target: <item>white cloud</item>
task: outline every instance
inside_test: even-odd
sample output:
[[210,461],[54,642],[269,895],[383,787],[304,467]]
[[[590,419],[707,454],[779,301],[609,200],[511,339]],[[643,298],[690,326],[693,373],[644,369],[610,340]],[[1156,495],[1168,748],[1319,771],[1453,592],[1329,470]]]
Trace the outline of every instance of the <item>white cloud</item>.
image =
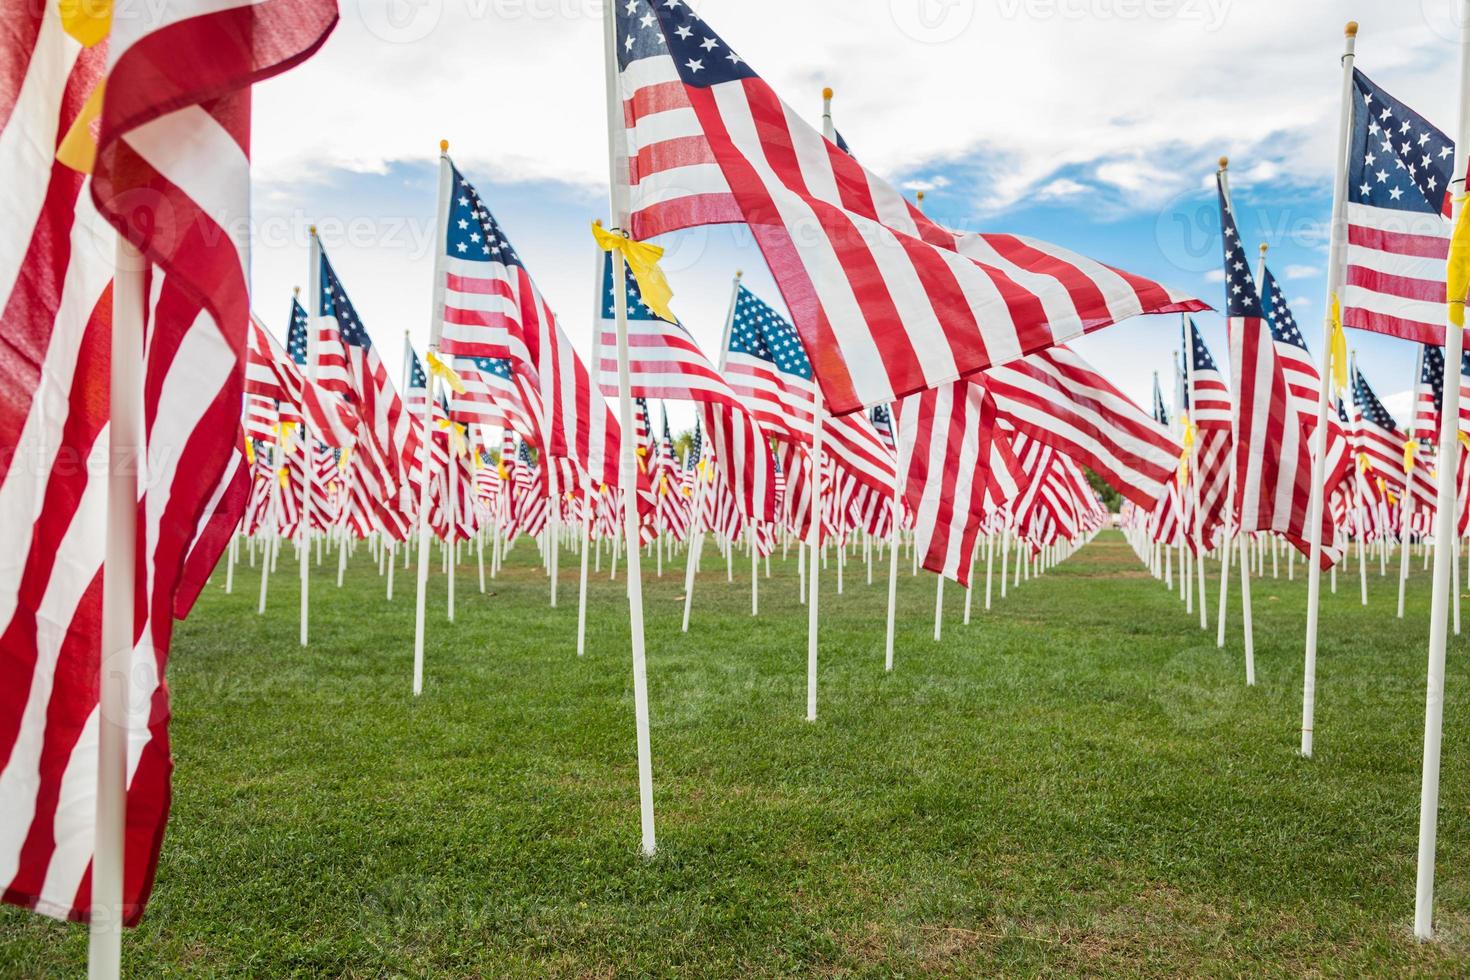
[[1037,195],[1044,199],[1057,200],[1069,198],[1088,193],[1090,188],[1086,185],[1069,178],[1062,177],[1051,181],[1040,188]]
[[1204,274],[1205,280],[1212,283],[1222,283],[1226,280],[1222,269],[1209,269]]
[[1321,271],[1318,267],[1307,265],[1294,264],[1286,266],[1283,273],[1284,278],[1289,280],[1294,279],[1312,278],[1320,275]]

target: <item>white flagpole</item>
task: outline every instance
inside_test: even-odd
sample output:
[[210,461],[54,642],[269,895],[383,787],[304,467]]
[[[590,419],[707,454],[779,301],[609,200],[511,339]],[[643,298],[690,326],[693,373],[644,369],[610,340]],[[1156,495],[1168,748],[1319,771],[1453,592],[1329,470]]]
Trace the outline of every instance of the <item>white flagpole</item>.
[[935,604],[934,633],[934,639],[937,643],[941,638],[943,602],[943,593],[944,579],[943,575],[936,575],[937,582]]
[[[428,522],[429,486],[431,465],[432,415],[437,376],[430,370],[426,379],[426,395],[421,422],[423,443],[420,454],[420,489],[417,518],[418,546],[416,577],[415,633],[413,675],[413,694],[417,696],[422,693],[423,680],[427,580],[430,561],[430,531]],[[435,255],[433,273],[429,353],[436,355],[442,324],[444,296],[444,243],[447,233],[449,198],[452,191],[451,165],[447,155],[448,141],[442,140],[440,150]]]
[[[445,431],[448,450],[447,477],[447,498],[445,507],[447,530],[446,553],[448,562],[447,575],[447,620],[453,624],[455,617],[456,587],[456,570],[458,562],[458,530],[457,523],[459,512],[458,489],[458,473],[455,422],[446,414],[449,425]],[[552,502],[554,508],[555,502],[554,496]]]
[[591,528],[590,524],[591,504],[588,492],[584,489],[582,497],[582,546],[580,560],[579,602],[578,615],[577,656],[582,657],[585,652],[586,620],[586,601],[587,597],[589,552],[591,547]]
[[[695,577],[702,551],[706,532],[699,522],[704,490],[704,482],[699,471],[700,460],[696,465],[691,526],[694,530],[692,539],[686,551],[685,593],[682,631],[688,633]],[[736,269],[732,283],[731,296],[723,331],[721,344],[717,356],[717,371],[723,376],[743,272]],[[753,584],[753,611],[755,601]]]
[[[807,690],[807,721],[815,722],[817,715],[818,630],[819,622],[818,610],[822,505],[821,494],[821,463],[823,448],[823,432],[826,413],[820,384],[814,384],[811,458],[813,505],[813,512],[809,535],[810,558],[809,563]],[[831,115],[832,88],[823,88],[823,131],[826,139],[835,143],[835,130]]]
[[1203,516],[1200,505],[1198,471],[1198,448],[1199,434],[1194,383],[1194,337],[1192,325],[1187,314],[1181,314],[1184,356],[1182,369],[1189,411],[1194,412],[1195,437],[1190,448],[1189,472],[1188,479],[1195,518],[1193,535],[1198,548],[1195,560],[1200,624],[1202,630],[1208,630],[1205,571],[1205,546],[1203,530]]
[[[1434,867],[1437,829],[1446,650],[1446,624],[1449,599],[1449,564],[1454,561],[1453,539],[1456,522],[1456,484],[1458,451],[1460,370],[1463,348],[1463,331],[1451,320],[1447,328],[1439,440],[1438,505],[1426,692],[1425,730],[1420,812],[1420,829],[1415,910],[1415,936],[1424,940],[1432,937]],[[1470,102],[1465,93],[1470,86],[1470,0],[1459,0],[1460,55],[1459,112],[1455,137],[1456,155],[1451,184],[1454,219],[1458,220],[1464,207],[1465,173],[1470,151]],[[1466,296],[1450,295],[1447,301],[1463,318]]]
[[[1402,541],[1397,607],[1397,619],[1404,619],[1407,581],[1410,570],[1410,554],[1412,541],[1410,527],[1415,506],[1413,490],[1415,480],[1413,465],[1405,465],[1404,494],[1400,502],[1401,524],[1400,534]],[[1411,410],[1408,434],[1411,441],[1415,438],[1415,419],[1417,414],[1423,361],[1423,345],[1418,350],[1412,388]]]
[[[642,840],[641,847],[644,856],[652,856],[656,850],[641,575],[633,421],[627,321],[626,289],[618,288],[614,289],[621,424],[620,471],[623,486],[624,534],[627,544],[627,591],[629,603]],[[623,104],[617,72],[615,15],[612,4],[604,4],[604,59],[609,152],[610,200],[615,234],[628,224],[627,162],[623,128]],[[622,252],[613,255],[613,282],[623,284],[625,273]]]
[[560,520],[558,468],[548,454],[543,463],[547,472],[548,482],[548,517],[546,538],[548,551],[547,559],[550,582],[550,608],[556,608],[558,593]]
[[97,790],[87,972],[92,980],[112,980],[120,976],[122,927],[124,916],[124,877],[130,681],[133,654],[139,461],[142,457],[142,379],[146,260],[121,234],[116,245],[109,401],[109,465],[107,491],[107,521],[98,699]]
[[238,558],[238,549],[240,528],[238,524],[232,534],[228,550],[228,558],[225,588],[226,594],[233,594],[233,583],[235,566]]
[[[1237,560],[1240,575],[1244,653],[1247,686],[1255,685],[1250,589],[1250,560],[1248,536],[1238,525],[1235,529],[1235,545],[1238,552]],[[1232,422],[1232,445],[1229,490],[1230,496],[1226,514],[1233,513],[1239,478],[1237,462],[1239,445],[1238,418],[1241,407],[1237,391],[1237,402]],[[1225,601],[1228,557],[1222,564],[1221,601],[1219,630],[1217,634],[1217,645],[1223,646],[1225,626]],[[1228,158],[1221,156],[1219,163],[1219,174],[1227,208],[1231,208],[1228,180]],[[1256,283],[1259,290],[1264,262],[1264,250],[1261,261],[1257,267]],[[1227,556],[1231,548],[1227,538],[1225,549]]]
[[1317,425],[1314,437],[1309,534],[1310,546],[1307,564],[1308,590],[1302,713],[1301,755],[1310,759],[1313,749],[1313,720],[1315,705],[1316,664],[1321,578],[1322,516],[1325,503],[1325,462],[1332,376],[1331,355],[1333,329],[1332,306],[1342,280],[1345,255],[1347,172],[1346,156],[1352,121],[1353,97],[1353,67],[1358,24],[1349,21],[1345,29],[1345,46],[1342,63],[1339,130],[1334,163],[1335,178],[1328,267]]
[[[302,647],[308,646],[309,606],[309,562],[311,547],[311,521],[315,463],[313,439],[307,412],[302,411],[303,497],[298,538],[301,546],[299,575],[300,579],[299,642]],[[316,352],[319,330],[313,310],[320,309],[321,296],[320,275],[320,244],[313,225],[309,237],[309,266],[307,282],[309,294],[307,314],[307,375],[313,383],[316,379]]]

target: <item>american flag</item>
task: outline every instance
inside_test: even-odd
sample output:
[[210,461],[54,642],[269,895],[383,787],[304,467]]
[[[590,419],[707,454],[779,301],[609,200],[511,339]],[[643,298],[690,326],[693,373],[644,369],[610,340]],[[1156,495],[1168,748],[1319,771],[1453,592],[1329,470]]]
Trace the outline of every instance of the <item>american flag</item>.
[[904,476],[904,499],[913,517],[915,540],[923,567],[968,587],[972,557],[987,506],[996,495],[1005,500],[1013,496],[1019,474],[1011,471],[1009,458],[992,445],[1000,440],[995,402],[981,385],[964,382],[930,389],[902,400],[897,406],[899,471]]
[[406,386],[404,396],[405,407],[413,419],[422,419],[428,403],[428,379],[422,364],[407,337],[405,337]]
[[[265,398],[291,407],[290,418],[306,418],[315,437],[335,448],[343,448],[352,444],[358,425],[358,416],[352,408],[304,376],[300,368],[305,362],[304,337],[293,327],[288,336],[290,345],[284,351],[257,318],[251,318],[245,388],[248,398]],[[293,300],[293,311],[300,308]]]
[[619,425],[584,364],[534,284],[518,254],[472,184],[451,164],[452,186],[443,243],[445,277],[440,348],[454,356],[505,358],[511,362],[517,382],[527,389],[521,402],[538,405],[544,427],[537,442],[548,456],[573,460],[586,480],[618,487]]
[[423,435],[421,420],[413,416],[400,396],[378,352],[328,258],[324,248],[320,259],[321,294],[316,304],[319,331],[317,350],[319,383],[331,390],[339,391],[356,409],[363,422],[358,438],[371,440],[387,469],[384,475],[400,493],[407,493],[408,476],[418,467]]
[[[767,435],[752,412],[704,355],[681,324],[660,319],[643,302],[641,292],[631,272],[625,269],[624,285],[627,314],[631,393],[641,401],[649,397],[686,399],[697,402],[706,421],[712,448],[743,514],[760,522],[774,519],[774,460]],[[601,387],[609,398],[618,392],[615,301],[611,253],[604,253],[601,265],[601,314],[598,345]]]
[[464,393],[448,392],[451,414],[462,422],[513,430],[528,438],[534,438],[541,429],[534,412],[528,411],[523,401],[525,390],[515,382],[513,365],[508,359],[481,357],[454,357],[450,363],[466,387]]
[[279,422],[280,418],[277,407],[278,403],[273,398],[247,393],[245,400],[245,407],[243,425],[247,437],[258,442],[268,442],[274,438],[274,428]]
[[[1371,469],[1394,491],[1401,496],[1406,486],[1405,455],[1408,437],[1383,405],[1361,371],[1355,371],[1353,378],[1353,402],[1356,418],[1354,448],[1366,458]],[[1425,459],[1416,453],[1410,473],[1414,479],[1407,482],[1417,503],[1433,508],[1436,504],[1435,482],[1429,474]]]
[[[734,390],[750,408],[764,429],[776,438],[804,448],[810,448],[817,391],[812,365],[794,328],[783,317],[742,285],[738,287],[724,371]],[[894,456],[866,416],[861,413],[839,417],[828,416],[823,427],[823,450],[854,477],[881,493],[892,494],[896,476]]]
[[1064,453],[1095,471],[1113,488],[1146,509],[1152,509],[1176,479],[1182,447],[1177,440],[1067,346],[1059,346],[983,372],[983,383],[994,399],[998,416],[1022,433]]
[[1419,359],[1420,368],[1414,389],[1414,400],[1412,438],[1418,442],[1420,452],[1432,455],[1437,447],[1436,443],[1442,402],[1444,375],[1444,352],[1441,346],[1421,345]]
[[1186,317],[1183,325],[1186,379],[1184,391],[1184,409],[1195,429],[1194,457],[1189,475],[1193,488],[1185,502],[1199,543],[1207,548],[1213,543],[1217,530],[1223,526],[1228,498],[1233,409],[1229,388],[1202,336],[1192,319]]
[[926,218],[893,188],[792,112],[738,54],[681,0],[629,0],[616,6],[614,43],[627,139],[614,173],[627,173],[632,213],[618,218],[637,239],[700,224],[746,221],[773,270],[806,349],[821,362],[818,377],[832,413],[842,415],[947,382],[1135,315],[1205,308],[1148,280],[1120,272],[1047,243],[1012,235],[956,235]]
[[1152,417],[1154,421],[1167,428],[1170,423],[1169,415],[1163,397],[1157,374],[1155,373],[1153,380],[1153,410]]
[[1342,302],[1343,325],[1431,344],[1443,344],[1446,320],[1445,270],[1451,228],[1449,192],[1456,148],[1451,139],[1355,69],[1352,137],[1348,153],[1348,178],[1346,268]]
[[[1277,337],[1268,321],[1229,202],[1222,177],[1217,177],[1224,255],[1227,324],[1230,336],[1234,390],[1238,393],[1235,448],[1237,529],[1244,532],[1273,531],[1282,534],[1300,551],[1309,554],[1311,481],[1310,441],[1277,344]],[[1323,567],[1332,564],[1340,554],[1331,545],[1334,539],[1330,513],[1323,507]],[[1328,459],[1325,489],[1333,489],[1347,471],[1343,452],[1335,461]]]
[[[107,534],[109,370],[115,228],[135,243],[149,263],[138,511],[137,644],[128,663],[109,666],[130,679],[123,900],[122,923],[136,925],[151,890],[169,804],[168,692],[163,683],[174,618],[188,612],[201,573],[214,565],[243,509],[246,483],[239,436],[248,335],[249,86],[311,54],[335,24],[336,5],[309,0],[284,0],[224,8],[197,0],[180,0],[139,16],[114,16],[106,40],[84,30],[90,9],[50,3],[9,7],[0,66],[0,236],[0,296],[6,352],[0,364],[0,533],[8,557],[0,565],[0,887],[4,900],[59,918],[89,918],[97,801],[102,572]],[[107,76],[99,117],[90,100]]]
[[890,451],[896,453],[897,445],[893,429],[892,414],[888,406],[884,405],[877,405],[870,410],[870,420],[884,447]]
[[1269,268],[1264,266],[1261,301],[1267,325],[1272,337],[1280,367],[1285,380],[1289,397],[1299,417],[1309,433],[1315,431],[1316,425],[1320,375],[1307,348],[1302,334],[1279,286]]

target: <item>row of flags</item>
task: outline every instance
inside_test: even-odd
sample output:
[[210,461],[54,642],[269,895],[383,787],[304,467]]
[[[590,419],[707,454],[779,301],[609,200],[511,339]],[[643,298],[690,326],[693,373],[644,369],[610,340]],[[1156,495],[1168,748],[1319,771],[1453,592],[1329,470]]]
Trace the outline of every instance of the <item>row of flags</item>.
[[[249,84],[310,56],[335,24],[335,7],[320,0],[264,0],[228,10],[187,2],[169,8],[164,26],[119,18],[111,37],[80,8],[44,5],[0,116],[24,176],[1,190],[7,214],[21,215],[1,281],[22,356],[0,360],[4,446],[0,515],[21,557],[0,569],[0,671],[8,680],[0,700],[0,880],[6,900],[72,919],[91,915],[106,487],[73,461],[108,458],[107,368],[116,267],[103,259],[121,233],[143,254],[147,329],[141,384],[147,472],[139,475],[137,686],[127,728],[125,922],[136,923],[150,890],[168,806],[167,691],[162,681],[173,618],[184,615],[237,528],[278,535],[339,534],[406,542],[416,527],[448,537],[536,534],[560,521],[613,537],[625,505],[642,540],[700,532],[750,536],[767,553],[781,531],[808,537],[912,533],[924,568],[966,584],[981,535],[1003,533],[1038,546],[1084,537],[1107,517],[1086,470],[1108,482],[1159,535],[1203,551],[1246,533],[1275,532],[1305,552],[1319,531],[1330,564],[1346,533],[1366,534],[1365,484],[1413,500],[1431,462],[1353,370],[1351,399],[1322,416],[1315,397],[1323,382],[1275,280],[1241,243],[1224,174],[1218,179],[1232,378],[1227,383],[1187,315],[1207,304],[1042,240],[946,230],[862,164],[828,124],[825,135],[792,111],[728,43],[681,0],[631,0],[612,9],[614,199],[627,205],[599,239],[602,308],[589,361],[576,351],[487,202],[445,153],[430,348],[422,362],[410,348],[402,392],[314,233],[305,303],[293,302],[284,346],[250,314],[247,241],[227,233],[248,215]],[[1440,336],[1454,142],[1357,72],[1348,176],[1346,269],[1340,323],[1430,343]],[[638,239],[721,222],[747,224],[776,280],[785,312],[735,280],[725,336],[712,363],[669,309],[666,285]],[[1072,339],[1148,313],[1184,313],[1184,392],[1177,435],[1158,397],[1150,417],[1066,345]],[[620,465],[625,435],[607,399],[614,391],[630,399],[686,399],[698,405],[698,450],[679,462],[643,407],[636,417],[639,466]],[[618,307],[627,308],[628,378],[618,370]],[[503,430],[494,477],[484,432]],[[1442,381],[1443,365],[1425,356],[1422,383]],[[42,476],[16,471],[12,459],[43,460]],[[45,91],[13,114],[22,83]]]

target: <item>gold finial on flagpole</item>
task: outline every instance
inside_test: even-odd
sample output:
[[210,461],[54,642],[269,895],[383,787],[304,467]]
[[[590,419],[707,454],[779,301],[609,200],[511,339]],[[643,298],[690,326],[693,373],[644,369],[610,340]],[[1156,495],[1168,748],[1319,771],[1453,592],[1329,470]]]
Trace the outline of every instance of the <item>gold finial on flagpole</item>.
[[1219,170],[1223,171],[1228,169],[1229,161],[1228,156],[1221,155],[1218,161]]
[[299,297],[300,290],[300,286],[293,286],[293,297]]
[[834,96],[834,90],[830,87],[824,87],[822,91],[823,99],[829,102]]
[[925,198],[925,190],[918,190],[916,194],[917,202],[921,207]]
[[737,269],[735,273],[735,279],[740,280],[743,276],[743,270]]
[[1358,23],[1355,21],[1350,21],[1346,24],[1345,31],[1345,35],[1348,37],[1356,37],[1358,30]]
[[1263,242],[1259,246],[1260,254],[1263,261],[1267,254],[1269,247],[1267,243]]
[[449,144],[448,139],[441,139],[439,143],[441,154],[446,154],[448,150]]

